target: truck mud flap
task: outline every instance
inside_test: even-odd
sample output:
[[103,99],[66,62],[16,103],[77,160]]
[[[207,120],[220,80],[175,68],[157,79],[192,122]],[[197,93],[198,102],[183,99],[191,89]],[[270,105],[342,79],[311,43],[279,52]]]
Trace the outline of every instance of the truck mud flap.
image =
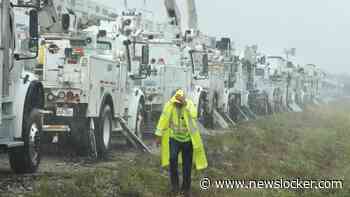
[[228,124],[230,125],[228,126],[235,126],[236,124],[229,116],[228,114],[224,112],[218,111],[218,112],[227,123]]
[[320,104],[324,105],[327,104],[325,100],[322,98],[318,98],[316,99]]
[[313,98],[313,103],[316,105],[321,105],[322,103],[323,102],[318,99],[316,97],[314,100]]
[[316,99],[312,99],[313,104],[320,106],[321,105],[319,101]]
[[249,116],[245,113],[241,107],[235,104],[234,105],[234,106],[236,109],[245,120],[248,121],[249,120]]
[[246,115],[247,113],[247,116],[251,119],[256,119],[256,115],[246,106],[242,106],[241,109],[242,107],[242,112],[243,110]]
[[302,110],[297,104],[293,103],[292,103],[288,105],[292,112],[302,112]]
[[125,120],[120,118],[119,121],[121,126],[123,130],[122,132],[124,136],[128,138],[128,140],[132,143],[134,147],[140,149],[145,152],[150,153],[151,153],[151,149],[141,140],[131,131],[127,125],[127,124]]
[[214,122],[221,128],[226,129],[230,127],[230,125],[220,113],[215,109],[214,108],[213,114]]

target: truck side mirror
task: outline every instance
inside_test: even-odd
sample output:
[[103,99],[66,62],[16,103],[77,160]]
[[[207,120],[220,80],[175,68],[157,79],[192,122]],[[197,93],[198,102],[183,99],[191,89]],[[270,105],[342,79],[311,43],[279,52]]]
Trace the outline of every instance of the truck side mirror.
[[208,54],[203,54],[202,61],[203,66],[202,75],[207,76],[208,74],[209,65]]
[[142,48],[142,52],[141,65],[149,65],[149,46],[147,45],[143,45]]
[[14,58],[17,60],[19,60],[34,59],[38,57],[38,52],[39,48],[38,43],[39,39],[38,24],[38,15],[37,10],[33,9],[29,11],[29,33],[30,39],[28,44],[29,50],[30,52],[35,53],[35,56],[27,57],[20,56],[20,54],[14,54]]
[[124,41],[123,42],[124,47],[125,46],[126,53],[127,65],[127,69],[129,73],[131,70],[131,57],[129,45],[131,44],[131,41],[130,40],[126,40]]
[[33,10],[30,10],[29,14],[30,18],[29,27],[30,25],[29,30],[30,38],[34,40],[37,40],[38,38],[38,14],[36,10],[32,9]]
[[67,31],[69,29],[70,23],[70,15],[68,14],[63,14],[62,17],[62,26],[63,30]]

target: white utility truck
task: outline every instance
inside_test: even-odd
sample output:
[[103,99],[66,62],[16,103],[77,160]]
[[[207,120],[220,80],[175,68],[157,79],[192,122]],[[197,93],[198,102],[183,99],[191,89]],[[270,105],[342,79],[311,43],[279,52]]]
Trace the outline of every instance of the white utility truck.
[[[35,64],[37,55],[38,31],[38,23],[37,10],[39,5],[35,3],[19,1],[22,4],[15,4],[8,0],[1,0],[0,3],[0,58],[1,62],[0,73],[1,78],[0,83],[0,92],[1,96],[0,101],[1,106],[0,143],[1,150],[8,151],[11,168],[18,173],[31,173],[36,171],[39,165],[41,156],[40,151],[40,137],[42,126],[42,122],[41,113],[44,106],[44,91],[41,82],[37,80],[31,71]],[[27,23],[29,28],[23,28],[29,32],[16,32],[16,14],[15,9],[26,10],[30,16],[21,16]]]
[[310,103],[319,104],[319,96],[321,85],[322,73],[320,69],[317,65],[313,64],[306,64],[303,68],[303,89],[305,93],[304,96],[304,103],[306,104]]
[[182,39],[181,45],[184,49],[184,57],[188,58],[186,65],[192,68],[191,87],[191,91],[188,93],[198,109],[199,121],[206,127],[213,127],[215,122],[219,122],[226,126],[228,125],[226,121],[218,111],[219,106],[216,104],[219,99],[215,93],[216,88],[223,89],[223,80],[218,77],[223,68],[216,69],[212,69],[213,73],[209,68],[210,62],[217,63],[215,59],[216,55],[215,53],[216,43],[215,38],[204,35],[198,28],[198,19],[195,0],[165,0],[165,6],[171,24],[178,27],[180,30],[179,38]]
[[[141,78],[134,80],[132,84],[134,88],[140,88],[144,94],[143,101],[139,107],[141,110],[139,114],[138,119],[141,125],[142,133],[139,129],[135,134],[141,139],[145,135],[149,135],[154,133],[154,129],[164,105],[174,93],[176,89],[181,88],[189,92],[191,87],[191,70],[186,64],[186,59],[181,45],[181,41],[177,36],[179,32],[177,27],[163,22],[157,22],[151,18],[145,16],[145,11],[138,11],[130,9],[125,11],[117,18],[118,26],[115,34],[130,38],[130,59],[132,70],[135,72],[143,73]],[[142,66],[139,70],[139,66],[143,50],[147,50],[147,57],[149,64]],[[122,24],[131,24],[126,26]]]
[[[144,78],[144,70],[148,65],[148,49],[147,45],[142,45],[137,57],[132,52],[133,45],[131,32],[120,33],[111,35],[101,27],[95,31],[90,31],[89,26],[99,26],[102,20],[116,21],[116,15],[90,1],[81,0],[76,1],[74,5],[68,2],[61,4],[65,1],[47,1],[47,5],[51,5],[51,9],[39,10],[39,16],[51,16],[40,19],[41,35],[43,58],[38,66],[45,91],[46,108],[51,112],[46,114],[44,120],[43,131],[52,137],[51,141],[57,143],[63,135],[73,138],[74,146],[86,153],[90,153],[95,157],[103,158],[111,149],[111,136],[121,132],[127,136],[130,142],[144,150],[149,151],[145,145],[135,134],[140,130],[139,117],[140,105],[145,102],[142,90],[132,85],[134,81]],[[125,21],[121,25],[122,31],[133,25],[132,21]],[[52,17],[57,19],[51,21]],[[63,12],[68,9],[67,13]]]
[[270,80],[272,81],[273,89],[273,103],[272,107],[274,112],[279,112],[288,111],[287,102],[287,83],[284,69],[286,66],[286,61],[283,57],[279,56],[268,56],[267,58],[267,62],[269,65],[269,70]]

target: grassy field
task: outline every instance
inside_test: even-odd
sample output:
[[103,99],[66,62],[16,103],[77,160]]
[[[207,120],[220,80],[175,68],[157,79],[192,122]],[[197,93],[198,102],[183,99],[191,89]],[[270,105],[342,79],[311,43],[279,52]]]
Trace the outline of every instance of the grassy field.
[[[206,146],[209,162],[209,168],[204,171],[194,173],[193,182],[193,196],[199,197],[224,196],[252,197],[258,196],[275,197],[317,197],[321,196],[342,197],[350,196],[350,137],[350,102],[345,102],[320,107],[310,106],[302,113],[285,113],[262,118],[254,121],[243,123],[225,134],[205,139]],[[135,153],[118,153],[113,155],[110,160],[76,170],[62,172],[46,173],[35,179],[32,193],[24,193],[23,196],[38,197],[73,197],[77,196],[90,197],[116,196],[135,197],[141,196],[158,197],[167,196],[169,186],[167,172],[162,170],[159,165],[159,157]],[[298,178],[305,179],[336,179],[344,180],[343,189],[309,190],[258,189],[254,190],[243,189],[239,190],[225,190],[211,189],[207,192],[199,189],[199,180],[203,177],[209,177],[213,179],[242,179],[246,180],[265,179],[277,179],[281,178],[288,179]]]

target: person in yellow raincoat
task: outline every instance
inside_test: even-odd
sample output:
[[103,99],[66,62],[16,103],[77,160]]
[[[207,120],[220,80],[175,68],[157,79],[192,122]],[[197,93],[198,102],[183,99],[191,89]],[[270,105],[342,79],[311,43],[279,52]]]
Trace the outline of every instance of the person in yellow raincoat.
[[[179,193],[179,185],[178,164],[181,159],[183,174],[183,182],[181,190],[185,196],[190,196],[191,180],[191,174],[192,166],[193,164],[198,171],[208,167],[205,151],[197,124],[197,110],[192,101],[186,98],[183,90],[179,89],[171,99],[165,105],[159,120],[155,134],[157,137],[157,144],[161,144],[161,163],[162,167],[169,167],[170,174],[171,190],[173,194]],[[178,158],[180,152],[182,157]]]

